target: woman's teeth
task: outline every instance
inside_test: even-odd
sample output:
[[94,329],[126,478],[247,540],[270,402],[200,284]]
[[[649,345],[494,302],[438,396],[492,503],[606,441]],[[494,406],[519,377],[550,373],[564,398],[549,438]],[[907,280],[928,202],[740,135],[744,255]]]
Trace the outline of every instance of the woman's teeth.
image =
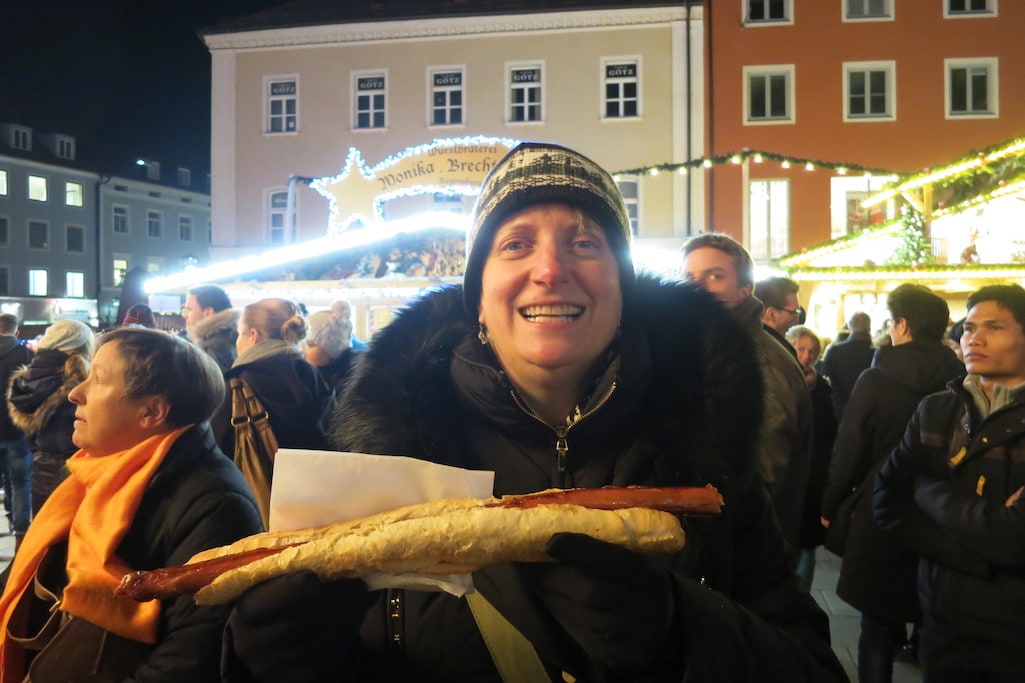
[[583,308],[579,306],[567,304],[562,304],[558,305],[544,305],[528,306],[521,309],[520,312],[527,320],[535,322],[570,322],[582,314]]

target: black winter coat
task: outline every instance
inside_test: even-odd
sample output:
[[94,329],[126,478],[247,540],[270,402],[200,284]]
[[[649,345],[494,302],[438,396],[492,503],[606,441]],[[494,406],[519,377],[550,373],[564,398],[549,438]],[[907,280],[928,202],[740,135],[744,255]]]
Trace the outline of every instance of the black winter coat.
[[822,498],[827,482],[828,470],[837,433],[838,423],[834,410],[833,393],[827,378],[819,376],[810,391],[813,419],[812,458],[804,504],[799,545],[803,549],[812,549],[824,543],[825,530],[821,523],[821,508]]
[[225,373],[226,393],[224,401],[211,421],[219,445],[222,451],[230,457],[234,455],[234,431],[231,425],[232,393],[229,379],[237,377],[247,382],[268,413],[270,425],[281,448],[325,449],[326,444],[321,420],[335,396],[318,370],[307,362],[301,355],[282,353],[233,367]]
[[[173,445],[146,488],[131,525],[115,553],[135,570],[148,570],[182,564],[199,551],[228,544],[262,530],[259,514],[251,493],[237,468],[218,450],[208,425],[204,423],[185,431]],[[124,683],[214,683],[219,681],[222,632],[231,606],[197,606],[191,594],[164,601],[157,633],[157,642],[146,660]]]
[[873,519],[871,507],[871,488],[874,475],[894,447],[898,444],[919,401],[926,395],[942,389],[948,381],[964,372],[964,367],[951,350],[940,342],[913,341],[908,343],[878,348],[872,367],[858,379],[841,421],[829,473],[829,482],[823,497],[822,516],[830,520],[847,494],[867,480],[869,488],[859,499],[853,514],[837,587],[838,596],[860,611],[876,618],[897,622],[908,622],[918,619],[919,609],[915,588],[917,555],[895,536],[880,529]]
[[33,457],[31,482],[33,514],[37,513],[50,494],[68,474],[63,463],[79,449],[72,441],[76,406],[67,399],[70,391],[88,376],[88,362],[77,354],[71,356],[55,349],[43,349],[38,352],[29,365],[16,372],[12,379],[8,402],[10,416],[15,425],[26,434]]
[[822,371],[829,379],[834,392],[833,397],[837,419],[842,419],[845,407],[862,372],[870,367],[875,353],[871,339],[867,336],[863,337],[857,336],[829,345],[822,360]]
[[[333,421],[336,446],[365,453],[407,455],[461,467],[496,471],[495,495],[529,492],[551,487],[645,484],[717,485],[727,501],[721,517],[684,519],[688,544],[682,553],[654,560],[670,572],[677,608],[674,619],[680,642],[667,654],[659,680],[702,682],[842,681],[846,678],[828,644],[828,620],[797,579],[758,470],[756,447],[761,408],[761,377],[751,340],[717,301],[693,285],[663,284],[641,277],[625,302],[617,354],[582,411],[595,410],[567,432],[568,453],[558,458],[554,431],[517,408],[490,349],[477,342],[476,317],[464,313],[461,288],[443,289],[416,302],[376,336],[351,382]],[[389,590],[366,615],[355,681],[500,681],[466,603],[447,594]],[[605,681],[627,680],[586,656],[536,601],[517,564],[500,564],[474,574],[475,586],[532,641],[552,680]]]
[[[900,534],[921,557],[917,584],[927,627],[942,641],[956,644],[974,669],[1019,674],[1025,671],[1025,507],[1025,496],[1009,507],[1004,503],[1025,481],[1025,402],[1021,398],[981,420],[968,392],[957,379],[948,385],[948,390],[925,398],[919,405],[898,447],[890,454],[876,481],[873,510],[881,525]],[[984,661],[977,657],[984,643],[992,644]],[[1015,680],[1013,675],[999,680]]]
[[[22,367],[29,364],[34,354],[23,342],[13,335],[0,335],[0,384],[3,388],[6,395],[13,374]],[[0,441],[17,439],[22,436],[22,432],[12,423],[5,401],[0,408]]]

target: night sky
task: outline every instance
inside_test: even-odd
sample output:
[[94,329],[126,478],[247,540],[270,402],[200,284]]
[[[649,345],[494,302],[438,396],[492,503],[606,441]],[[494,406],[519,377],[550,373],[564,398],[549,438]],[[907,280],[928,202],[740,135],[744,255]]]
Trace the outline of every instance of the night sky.
[[116,169],[138,157],[156,158],[166,166],[184,165],[204,173],[209,170],[210,118],[210,55],[196,31],[228,19],[283,4],[282,0],[6,0],[0,36],[0,121],[30,125],[36,133],[61,132],[76,136],[80,162]]

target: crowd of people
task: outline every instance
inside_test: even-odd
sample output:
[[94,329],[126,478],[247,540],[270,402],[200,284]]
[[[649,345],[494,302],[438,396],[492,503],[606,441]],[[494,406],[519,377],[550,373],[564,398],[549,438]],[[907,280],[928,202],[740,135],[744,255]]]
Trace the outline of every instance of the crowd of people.
[[[0,378],[9,389],[0,421],[9,521],[18,545],[0,600],[0,681],[220,681],[230,683],[308,681],[847,681],[830,644],[828,618],[810,595],[816,548],[826,542],[843,554],[837,594],[861,613],[857,676],[864,683],[890,682],[893,658],[915,630],[925,683],[1015,681],[1025,669],[1025,544],[1021,544],[1025,515],[1025,290],[1015,284],[987,287],[973,294],[956,340],[960,357],[944,342],[951,313],[943,299],[920,285],[902,285],[888,294],[888,344],[875,347],[865,313],[849,316],[849,338],[827,345],[806,323],[797,283],[784,277],[755,282],[752,258],[738,242],[720,233],[701,234],[684,244],[681,282],[634,271],[628,212],[611,174],[580,153],[555,145],[523,142],[492,168],[481,188],[465,244],[463,283],[416,299],[366,345],[354,338],[347,301],[308,315],[293,301],[266,298],[236,310],[223,290],[210,284],[189,290],[183,336],[153,329],[151,310],[132,307],[122,327],[95,337],[87,325],[66,319],[52,324],[32,352],[17,340],[17,319],[0,314]],[[555,533],[546,544],[551,563],[496,563],[473,572],[474,600],[420,589],[371,590],[361,579],[323,580],[308,570],[270,579],[225,606],[198,606],[190,595],[139,603],[114,596],[113,588],[126,572],[168,566],[265,529],[273,461],[258,480],[239,461],[238,395],[261,405],[277,446],[401,456],[494,473],[495,496],[571,487],[715,485],[726,503],[717,517],[681,517],[687,543],[679,553],[646,556],[581,534]]]

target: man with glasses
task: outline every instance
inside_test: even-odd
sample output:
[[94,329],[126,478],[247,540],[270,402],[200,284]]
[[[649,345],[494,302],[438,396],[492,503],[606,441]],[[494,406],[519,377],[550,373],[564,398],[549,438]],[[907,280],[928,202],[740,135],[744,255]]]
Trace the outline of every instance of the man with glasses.
[[785,334],[791,327],[805,323],[805,312],[798,302],[797,294],[800,286],[793,280],[783,277],[771,277],[757,282],[754,289],[754,296],[762,301],[764,308],[761,320],[764,326],[780,340],[785,341]]
[[[683,276],[711,293],[730,310],[741,325],[755,340],[765,381],[765,416],[760,436],[762,466],[768,490],[786,539],[794,549],[798,548],[803,506],[811,467],[812,407],[803,371],[790,344],[774,330],[770,332],[762,323],[764,310],[763,302],[754,294],[753,263],[749,253],[738,242],[723,233],[705,233],[690,239],[684,246]],[[792,310],[796,310],[796,295],[790,305],[780,304]]]

